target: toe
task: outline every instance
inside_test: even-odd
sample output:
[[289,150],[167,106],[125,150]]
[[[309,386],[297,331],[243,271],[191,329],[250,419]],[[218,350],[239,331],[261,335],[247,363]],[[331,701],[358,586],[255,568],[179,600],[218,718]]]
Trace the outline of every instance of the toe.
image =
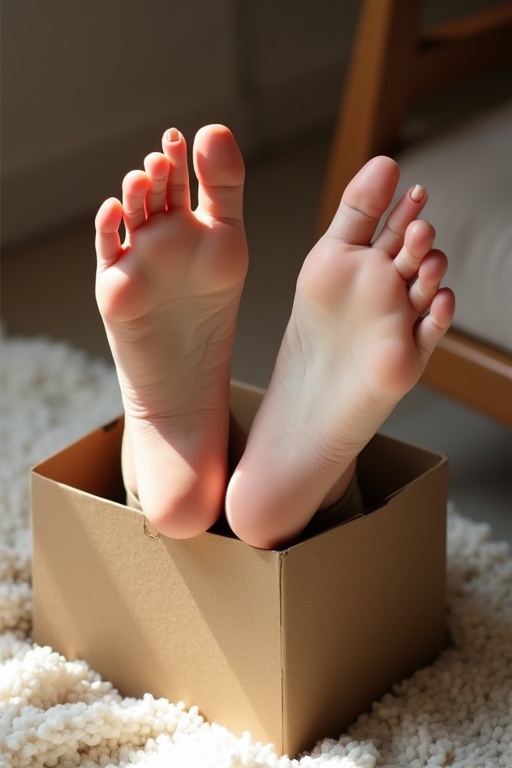
[[115,198],[109,198],[102,205],[98,211],[95,221],[96,237],[95,242],[98,261],[99,266],[105,268],[109,266],[118,259],[122,247],[119,233],[119,229],[123,215],[123,210],[120,201]]
[[411,305],[416,312],[421,315],[428,310],[434,297],[438,293],[441,281],[446,273],[448,264],[446,255],[442,251],[436,250],[432,250],[424,259],[419,267],[417,280],[412,284],[409,290],[409,300]]
[[182,134],[176,128],[170,128],[164,135],[162,139],[162,145],[164,153],[169,162],[169,168],[166,195],[167,199],[167,206],[169,210],[183,207],[190,208],[190,196],[189,177],[187,157],[187,148],[185,140]]
[[243,188],[245,172],[244,163],[239,149],[231,132],[228,128],[220,125],[212,125],[199,130],[194,145],[194,165],[199,184],[198,201],[198,214],[221,220],[241,221],[243,213]]
[[390,213],[387,218],[382,229],[377,236],[373,243],[373,246],[386,251],[391,257],[395,257],[403,246],[405,233],[409,224],[417,218],[427,201],[428,195],[424,187],[417,185],[409,190],[399,201]]
[[430,306],[430,312],[415,325],[415,340],[418,351],[425,365],[438,344],[449,328],[453,319],[455,308],[455,298],[453,292],[448,288],[441,288],[434,297]]
[[431,251],[435,237],[435,231],[431,224],[423,220],[416,220],[409,224],[405,233],[403,246],[394,260],[395,267],[403,279],[408,281],[416,277],[421,264],[426,255]]
[[327,234],[348,244],[359,245],[369,245],[374,235],[378,224],[382,216],[391,202],[399,180],[399,168],[395,161],[388,157],[380,156],[369,161],[349,183],[343,195],[340,205],[328,230]]
[[144,166],[151,185],[146,197],[146,210],[148,215],[165,211],[166,207],[167,188],[169,172],[169,162],[166,156],[161,153],[155,152],[145,157]]
[[123,216],[127,232],[130,233],[139,228],[146,220],[145,202],[146,196],[150,188],[151,183],[146,173],[142,171],[135,170],[128,173],[123,180]]

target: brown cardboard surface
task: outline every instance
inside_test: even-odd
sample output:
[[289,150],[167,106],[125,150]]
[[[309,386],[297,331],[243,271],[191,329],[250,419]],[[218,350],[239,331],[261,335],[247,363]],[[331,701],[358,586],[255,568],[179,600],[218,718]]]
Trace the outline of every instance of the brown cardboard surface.
[[[249,729],[257,739],[274,742],[279,750],[294,756],[324,736],[336,736],[382,692],[436,655],[444,643],[446,463],[442,456],[378,435],[360,457],[359,475],[370,513],[280,551],[256,550],[232,537],[209,532],[185,542],[147,536],[143,514],[124,506],[119,464],[123,419],[88,436],[33,469],[32,479],[34,638],[73,658],[83,658],[127,695],[153,694],[198,705],[206,718],[226,725],[237,734]],[[261,398],[261,390],[233,384],[231,405],[239,422],[247,429]]]
[[[340,721],[348,725],[379,695],[420,666],[432,661],[433,649],[442,647],[444,640],[444,558],[438,543],[444,540],[444,519],[430,515],[432,503],[443,502],[437,476],[430,474],[420,490],[414,485],[404,490],[399,503],[392,499],[379,513],[356,519],[312,540],[302,553],[299,548],[288,551],[283,582],[284,710],[288,717],[284,724],[285,740],[298,731],[305,742],[313,743],[320,732],[337,735]],[[299,701],[308,703],[300,709],[292,704]]]

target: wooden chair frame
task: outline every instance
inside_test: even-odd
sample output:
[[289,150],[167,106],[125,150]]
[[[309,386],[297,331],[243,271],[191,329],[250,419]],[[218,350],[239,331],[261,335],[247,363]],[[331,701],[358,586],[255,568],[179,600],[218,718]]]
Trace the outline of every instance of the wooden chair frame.
[[[331,221],[343,191],[349,181],[368,159],[377,154],[390,153],[397,144],[411,101],[510,59],[512,47],[512,3],[501,3],[425,31],[421,31],[422,0],[362,0],[360,19],[332,145],[319,213],[319,230],[323,233]],[[512,427],[512,355],[469,337],[458,331],[450,330],[433,355],[422,378],[422,382],[507,425]]]

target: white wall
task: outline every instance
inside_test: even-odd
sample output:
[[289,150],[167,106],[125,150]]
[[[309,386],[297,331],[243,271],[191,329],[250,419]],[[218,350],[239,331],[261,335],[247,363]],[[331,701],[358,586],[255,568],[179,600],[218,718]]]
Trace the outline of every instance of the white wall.
[[[190,136],[202,123],[218,121],[231,125],[246,154],[275,141],[291,138],[331,120],[337,109],[359,8],[359,0],[2,0],[2,242],[12,243],[80,217],[92,215],[103,198],[118,193],[124,172],[140,164],[146,152],[159,148],[161,132],[173,124]],[[430,16],[446,14],[451,7],[485,4],[486,0],[428,0]]]
[[8,0],[2,2],[3,114],[3,238],[10,240],[66,220],[96,206],[99,197],[118,191],[119,174],[141,159],[147,148],[158,148],[160,133],[171,124],[191,124],[200,114],[221,112],[236,102],[237,81],[234,57],[231,3],[227,0],[200,3],[121,0]]

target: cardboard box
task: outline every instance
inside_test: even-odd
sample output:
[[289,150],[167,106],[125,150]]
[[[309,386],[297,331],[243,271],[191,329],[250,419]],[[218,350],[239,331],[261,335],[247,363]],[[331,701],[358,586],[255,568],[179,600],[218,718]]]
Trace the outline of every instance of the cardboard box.
[[[231,536],[208,532],[193,539],[177,541],[154,535],[141,513],[125,506],[120,469],[120,448],[123,424],[121,419],[96,431],[34,468],[32,476],[34,639],[72,658],[84,658],[125,695],[139,696],[147,692],[197,705],[204,716],[239,734],[248,729],[256,739],[273,742],[280,752],[295,756],[325,736],[337,737],[373,700],[438,654],[445,641],[445,558],[446,460],[441,456],[378,434],[359,458],[359,476],[365,497],[366,514],[280,551],[256,550]],[[232,408],[239,421],[247,428],[261,399],[261,391],[235,383],[232,388]]]

